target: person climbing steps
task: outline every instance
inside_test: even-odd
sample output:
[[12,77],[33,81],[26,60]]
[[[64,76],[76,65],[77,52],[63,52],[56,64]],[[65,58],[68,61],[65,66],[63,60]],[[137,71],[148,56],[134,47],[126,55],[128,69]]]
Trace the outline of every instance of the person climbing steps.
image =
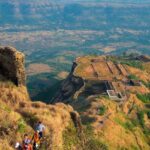
[[31,142],[31,140],[28,136],[28,134],[26,134],[24,135],[23,144],[23,150],[33,150]]
[[45,129],[45,126],[41,123],[43,122],[39,121],[36,127],[36,130],[40,131],[39,132],[39,137],[40,139],[43,138],[43,133]]
[[[36,126],[34,134],[31,140],[28,135],[29,134],[25,134],[23,140],[22,144],[21,144],[18,142],[16,143],[15,148],[17,150],[35,150],[39,149],[41,145],[43,140],[44,140],[43,135],[44,129],[45,131],[45,126],[43,125],[41,121],[40,120]],[[33,143],[33,147],[32,145]]]
[[35,150],[39,149],[40,145],[40,141],[39,130],[36,130],[34,134],[32,139],[33,141],[33,150]]

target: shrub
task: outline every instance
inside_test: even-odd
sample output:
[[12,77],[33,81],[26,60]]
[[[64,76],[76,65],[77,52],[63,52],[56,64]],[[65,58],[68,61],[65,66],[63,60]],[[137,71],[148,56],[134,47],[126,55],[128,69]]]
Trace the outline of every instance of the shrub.
[[139,79],[136,75],[132,74],[131,73],[128,77],[129,79],[134,80],[139,80]]
[[144,70],[144,68],[141,62],[139,61],[123,61],[120,63],[125,64],[129,66],[143,70]]
[[133,123],[128,121],[128,123],[127,121],[124,125],[125,128],[129,130],[133,130],[133,129],[135,126]]
[[144,111],[139,111],[137,114],[139,122],[139,123],[142,127],[143,129],[145,126],[144,115]]
[[146,87],[150,89],[150,82],[148,82],[142,81],[142,82]]
[[131,120],[131,121],[134,126],[138,126],[139,122],[138,119],[135,119]]
[[143,133],[147,136],[149,136],[150,134],[150,129],[149,129],[145,127],[143,131]]
[[148,110],[147,115],[150,120],[150,111],[149,112]]
[[137,98],[143,102],[146,103],[150,102],[150,93],[146,94],[137,94]]
[[105,106],[101,106],[98,111],[99,116],[100,115],[104,115],[106,111],[106,107]]
[[17,131],[21,133],[24,133],[26,128],[26,125],[24,120],[23,119],[19,119],[18,122],[18,127]]

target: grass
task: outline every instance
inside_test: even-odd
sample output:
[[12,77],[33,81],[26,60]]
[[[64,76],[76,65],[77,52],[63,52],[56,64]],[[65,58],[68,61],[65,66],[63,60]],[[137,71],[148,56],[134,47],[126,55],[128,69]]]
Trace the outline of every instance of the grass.
[[145,122],[144,117],[145,111],[142,111],[142,110],[137,113],[139,123],[143,129],[143,133],[147,136],[150,136],[150,129],[145,126]]
[[8,81],[1,81],[0,79],[0,87],[3,88],[1,87],[8,88],[13,88],[17,86],[12,82],[7,80]]
[[129,120],[125,122],[124,122],[118,118],[116,118],[113,120],[124,128],[131,131],[134,129],[135,125],[134,123]]
[[150,101],[150,93],[144,94],[137,93],[139,94],[136,95],[138,99],[142,101],[144,103],[149,103]]
[[115,58],[117,57],[109,57],[109,60],[113,61],[115,63],[119,63],[127,65],[132,67],[137,68],[141,70],[144,70],[144,67],[141,61],[135,60],[124,60],[125,57],[121,58],[122,57]]
[[134,61],[136,60],[132,61],[134,60],[130,61],[122,61],[121,64],[125,64],[129,66],[143,70],[144,70],[144,68],[141,62],[139,61]]
[[7,106],[3,106],[5,105],[0,104],[0,109],[9,113],[11,112],[11,109]]
[[63,142],[64,140],[63,146],[64,150],[71,150],[75,145],[79,144],[80,146],[80,142],[77,134],[76,129],[73,124],[74,123],[70,123],[70,124],[67,129],[63,132]]
[[122,126],[124,128],[132,132],[134,132],[135,127],[141,127],[142,130],[144,135],[147,136],[149,136],[150,134],[150,129],[149,129],[145,126],[145,122],[144,117],[145,111],[141,110],[139,110],[137,114],[137,119],[128,120],[124,122],[125,121],[120,120],[119,118],[115,118],[114,121],[118,124]]
[[33,127],[34,127],[35,123],[39,121],[39,120],[34,114],[27,112],[23,112],[22,115],[23,116],[26,123]]
[[106,144],[102,142],[101,141],[101,140],[96,138],[94,132],[94,131],[91,125],[87,125],[84,130],[84,135],[86,139],[83,147],[83,150],[108,150],[108,148],[107,144]]
[[139,148],[137,146],[133,145],[131,145],[132,150],[139,150]]
[[108,147],[97,139],[90,139],[86,144],[84,150],[107,150],[108,148]]
[[18,127],[17,131],[20,133],[25,133],[26,126],[25,122],[22,118],[18,120]]
[[63,149],[66,150],[70,150],[76,148],[76,149],[89,150],[107,150],[108,148],[108,146],[104,143],[99,140],[101,139],[97,139],[94,135],[94,132],[92,127],[90,126],[92,125],[88,125],[84,126],[83,133],[81,135],[77,134],[77,132],[76,128],[74,128],[73,124],[69,124],[71,125],[63,132],[63,138],[64,142],[63,147],[64,145]]

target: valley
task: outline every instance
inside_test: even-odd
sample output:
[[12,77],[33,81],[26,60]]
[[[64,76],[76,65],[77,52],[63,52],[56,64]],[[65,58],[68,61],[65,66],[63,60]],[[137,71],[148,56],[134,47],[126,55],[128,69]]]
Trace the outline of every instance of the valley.
[[[72,61],[74,61],[76,57],[87,55],[99,55],[104,54],[119,55],[125,52],[131,53],[134,52],[146,54],[150,54],[149,28],[150,24],[150,13],[149,8],[150,4],[146,0],[142,3],[133,1],[123,3],[118,1],[114,2],[109,2],[105,0],[101,2],[95,1],[92,2],[88,1],[74,1],[70,2],[66,1],[48,1],[46,0],[34,2],[29,0],[25,2],[21,0],[20,2],[16,1],[2,0],[0,3],[0,45],[6,45],[13,46],[25,53],[26,57],[26,69],[29,70],[27,84],[31,97],[36,100],[39,95],[39,91],[50,91],[50,96],[52,92],[52,86],[56,86],[61,83],[62,78],[58,75],[62,72],[69,72],[72,65]],[[39,68],[33,64],[41,64],[48,65],[45,70],[35,69],[32,67]],[[49,99],[54,96],[46,97],[41,97],[41,99]],[[46,82],[48,83],[44,86],[41,86]],[[31,72],[37,72],[34,74]]]

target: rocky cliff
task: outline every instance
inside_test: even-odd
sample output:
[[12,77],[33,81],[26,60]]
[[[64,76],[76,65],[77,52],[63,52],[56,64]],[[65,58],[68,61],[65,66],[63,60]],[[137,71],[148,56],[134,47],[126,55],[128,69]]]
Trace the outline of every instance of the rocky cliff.
[[68,102],[66,101],[77,92],[84,84],[84,82],[81,77],[75,76],[74,75],[74,71],[77,65],[76,62],[74,62],[70,73],[66,80],[63,82],[55,97],[49,102],[51,103],[64,102]]
[[18,86],[23,85],[25,85],[25,76],[24,59],[24,54],[23,54],[19,52],[14,48],[10,47],[0,47],[0,74],[4,76],[6,79],[11,80],[14,84]]

